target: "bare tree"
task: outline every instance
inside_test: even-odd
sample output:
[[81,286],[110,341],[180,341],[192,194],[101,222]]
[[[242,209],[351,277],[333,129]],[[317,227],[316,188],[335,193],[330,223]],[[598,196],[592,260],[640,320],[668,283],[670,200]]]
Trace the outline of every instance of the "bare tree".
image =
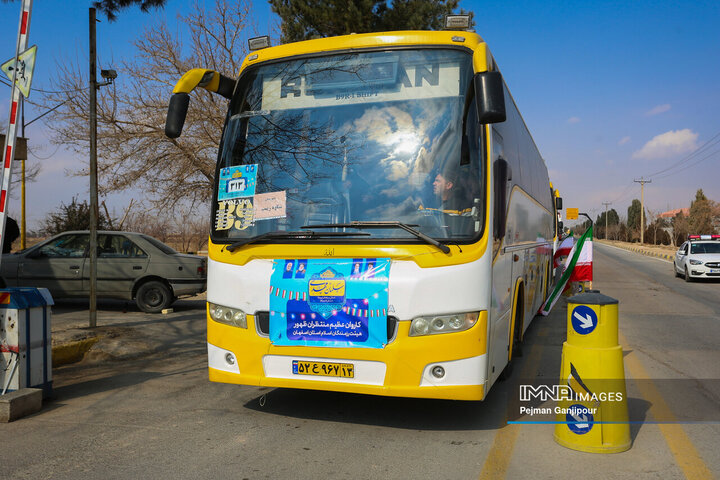
[[146,234],[158,239],[163,242],[182,252],[196,252],[203,249],[207,244],[210,226],[210,222],[205,205],[198,207],[182,202],[178,203],[172,211],[172,215],[167,215],[164,211],[140,202],[130,210],[126,210],[121,221],[121,229],[128,231],[132,231]]
[[659,216],[659,212],[648,208],[646,208],[645,214],[647,227],[645,231],[645,238],[649,239],[651,235],[653,237],[652,244],[657,246],[657,238],[658,230],[661,226],[658,224]]
[[[227,101],[200,89],[194,93],[187,119],[186,127],[181,138],[172,140],[163,135],[168,102],[173,86],[184,73],[192,68],[204,67],[235,77],[246,52],[246,39],[251,16],[249,3],[217,0],[212,10],[206,10],[203,3],[197,2],[189,15],[177,19],[188,27],[189,38],[181,39],[174,29],[163,23],[153,24],[135,43],[137,51],[134,60],[122,63],[116,83],[98,91],[98,171],[100,194],[132,188],[142,189],[158,210],[170,208],[180,201],[189,204],[205,204],[211,195],[216,158]],[[53,131],[53,141],[71,148],[86,158],[89,146],[87,77],[85,63],[60,63],[54,84],[55,90],[64,92],[48,97],[45,101],[48,105],[66,101],[48,125]],[[87,166],[72,173],[87,176]]]
[[684,240],[687,236],[690,231],[690,224],[688,218],[684,216],[682,212],[680,212],[671,220],[671,224],[673,228],[673,243],[676,245],[680,245]]
[[618,237],[620,228],[618,224],[613,224],[615,225],[609,225],[607,231],[608,229],[608,238],[612,239],[613,240],[618,240]]
[[177,225],[175,241],[180,251],[185,252],[192,253],[200,251],[207,244],[210,228],[210,219],[205,215],[198,215],[189,210],[180,213],[184,221]]
[[174,217],[170,217],[166,215],[161,215],[155,208],[144,209],[138,207],[128,214],[123,221],[123,230],[147,234],[164,242],[168,240],[175,229],[171,221]]

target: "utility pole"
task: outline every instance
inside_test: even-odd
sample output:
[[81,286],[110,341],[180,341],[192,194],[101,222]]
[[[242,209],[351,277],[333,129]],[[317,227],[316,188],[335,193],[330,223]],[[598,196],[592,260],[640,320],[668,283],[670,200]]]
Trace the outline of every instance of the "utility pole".
[[90,278],[89,293],[89,327],[94,328],[97,324],[96,282],[97,278],[97,234],[98,212],[97,171],[97,103],[96,52],[96,8],[89,8],[89,66],[90,70],[89,74],[90,84],[89,88],[90,130],[90,157],[89,164],[90,186],[90,211],[89,274]]
[[607,210],[608,206],[612,204],[612,202],[602,202],[602,203],[605,207],[605,238],[607,241],[608,237],[608,212]]
[[644,176],[639,180],[634,180],[634,182],[641,184],[641,211],[640,234],[640,241],[641,245],[644,244],[644,183],[651,183],[651,180],[644,180]]

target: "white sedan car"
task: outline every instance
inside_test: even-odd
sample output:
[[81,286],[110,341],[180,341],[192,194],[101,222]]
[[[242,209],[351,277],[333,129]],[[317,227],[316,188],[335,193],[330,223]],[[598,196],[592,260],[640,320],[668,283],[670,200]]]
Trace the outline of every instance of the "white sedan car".
[[676,254],[673,263],[674,272],[676,276],[684,276],[686,281],[702,278],[720,278],[720,235],[690,235],[687,242],[682,245]]

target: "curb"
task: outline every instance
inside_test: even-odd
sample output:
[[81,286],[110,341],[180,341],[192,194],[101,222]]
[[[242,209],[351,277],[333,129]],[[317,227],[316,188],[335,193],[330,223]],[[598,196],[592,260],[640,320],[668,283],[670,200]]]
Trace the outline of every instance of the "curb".
[[630,247],[621,245],[617,245],[609,242],[598,242],[604,244],[641,254],[646,256],[650,256],[660,258],[671,261],[675,260],[673,254],[667,254],[646,250],[642,248],[638,247]]
[[87,352],[101,337],[93,337],[77,341],[70,342],[52,347],[52,361],[53,367],[57,367],[78,362],[82,360]]
[[672,260],[674,259],[674,255],[668,254],[664,254],[656,252],[649,251],[634,247],[629,247],[628,250],[648,256],[651,256],[661,258],[668,260]]

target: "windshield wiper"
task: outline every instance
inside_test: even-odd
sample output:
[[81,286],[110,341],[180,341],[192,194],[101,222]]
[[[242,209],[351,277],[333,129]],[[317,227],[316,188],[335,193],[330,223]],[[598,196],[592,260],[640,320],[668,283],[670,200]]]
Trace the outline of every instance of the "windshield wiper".
[[309,239],[315,238],[328,237],[362,236],[369,236],[369,233],[355,232],[316,232],[309,230],[303,231],[277,231],[267,232],[256,236],[241,240],[231,244],[224,249],[231,252],[243,246],[267,239],[284,238]]
[[248,118],[258,116],[267,116],[271,114],[270,110],[257,110],[255,111],[246,111],[236,114],[231,117],[231,119],[237,119]]
[[300,227],[301,229],[320,228],[347,228],[368,229],[379,228],[377,229],[388,228],[399,228],[404,230],[429,244],[437,247],[444,253],[450,253],[450,247],[432,238],[413,228],[419,225],[411,225],[396,221],[352,221],[348,223],[340,223],[312,225],[308,225]]

